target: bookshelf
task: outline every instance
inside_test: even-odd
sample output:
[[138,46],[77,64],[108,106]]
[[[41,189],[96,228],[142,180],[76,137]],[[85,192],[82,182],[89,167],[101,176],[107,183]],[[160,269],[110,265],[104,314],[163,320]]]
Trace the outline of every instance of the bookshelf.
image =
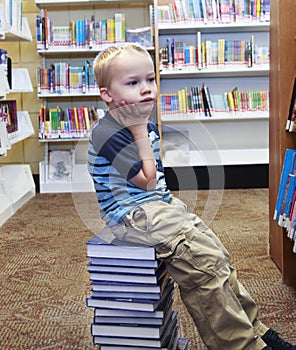
[[[44,193],[49,192],[86,192],[93,191],[93,184],[87,170],[87,137],[74,137],[67,139],[38,139],[44,145],[44,160],[39,164],[40,186],[40,191]],[[149,27],[151,22],[151,1],[82,1],[73,1],[35,0],[35,4],[42,10],[47,12],[47,16],[55,27],[66,26],[72,21],[77,21],[93,17],[98,21],[114,18],[116,13],[123,13],[125,16],[125,21],[126,29],[144,27]],[[42,58],[42,68],[49,67],[57,62],[68,62],[69,64],[78,66],[84,63],[86,58],[91,63],[98,53],[109,43],[101,42],[93,42],[86,45],[62,45],[48,45],[48,47],[43,47],[37,41],[37,52]],[[96,87],[89,90],[83,91],[59,92],[47,91],[44,89],[38,93],[38,97],[48,109],[58,106],[64,110],[80,106],[91,107],[97,110],[106,108],[106,106],[100,98]],[[68,183],[48,181],[48,162],[50,151],[61,149],[70,149],[74,150],[74,158],[72,182]],[[153,53],[154,49],[154,45],[146,48]]]
[[[12,164],[6,165],[0,164],[0,226],[23,205],[35,195],[35,185],[29,164]],[[8,151],[17,143],[22,141],[34,134],[34,131],[28,111],[17,111],[17,118],[18,130],[12,133],[7,133],[6,125],[0,120],[0,159],[6,156]],[[27,69],[23,68],[12,68],[12,86],[10,90],[4,70],[0,70],[1,89],[0,87],[1,97],[0,102],[4,102],[8,94],[12,93],[33,92],[31,81]],[[26,18],[22,17],[22,32],[2,21],[0,29],[0,46],[2,41],[31,41],[32,38]]]
[[[198,112],[170,112],[159,111],[160,119],[162,126],[163,149],[164,165],[171,168],[184,167],[239,165],[267,165],[269,161],[269,137],[268,133],[269,117],[268,109],[252,111],[238,111],[234,113],[215,111],[212,117],[206,117]],[[255,85],[257,90],[267,91],[269,87],[269,63],[255,64],[250,68],[245,64],[233,62],[235,64],[228,64],[219,69],[215,66],[199,67],[187,65],[175,68],[169,65],[163,68],[159,74],[161,94],[172,94],[185,87],[190,90],[191,86],[206,84],[212,95],[221,94],[226,91],[230,91],[237,86],[240,91],[253,91]],[[169,23],[160,21],[157,25],[160,49],[166,47],[168,38],[175,43],[181,42],[186,46],[198,46],[197,32],[201,37],[201,42],[206,41],[216,42],[221,39],[231,41],[247,41],[253,35],[258,46],[269,47],[269,22],[262,22],[256,21],[228,23],[197,23],[192,21]],[[176,135],[181,134],[184,143],[187,139],[188,146],[186,150],[187,162],[180,158],[166,157],[167,138],[171,140],[170,132]]]
[[270,65],[270,128],[269,132],[270,138],[269,191],[269,199],[270,207],[269,211],[270,221],[270,255],[282,273],[283,282],[289,285],[296,286],[296,254],[292,253],[293,244],[287,237],[285,230],[278,226],[273,217],[277,196],[278,189],[285,152],[287,148],[296,149],[296,141],[295,134],[287,133],[285,128],[290,102],[293,83],[296,73],[295,65],[296,49],[295,39],[296,27],[294,19],[296,14],[295,4],[293,0],[289,0],[280,3],[276,0],[271,0],[271,16],[270,39],[271,58]]

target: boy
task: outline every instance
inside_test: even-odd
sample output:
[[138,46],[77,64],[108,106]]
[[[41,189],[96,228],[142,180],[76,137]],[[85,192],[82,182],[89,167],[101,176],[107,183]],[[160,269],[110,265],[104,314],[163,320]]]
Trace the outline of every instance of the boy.
[[171,194],[166,185],[162,164],[159,155],[159,134],[156,125],[149,120],[158,93],[157,89],[153,62],[148,52],[134,43],[120,46],[110,46],[98,55],[94,63],[94,70],[101,97],[108,104],[108,112],[92,130],[89,145],[89,170],[93,179],[102,217],[110,231],[109,235],[126,244],[154,246],[158,257],[166,262],[167,270],[178,284],[182,299],[193,319],[205,344],[209,350],[262,350],[280,350],[296,348],[279,337],[276,332],[262,324],[257,318],[258,313],[256,304],[236,278],[236,273],[230,262],[228,252],[219,240],[200,218],[187,212],[185,204]]

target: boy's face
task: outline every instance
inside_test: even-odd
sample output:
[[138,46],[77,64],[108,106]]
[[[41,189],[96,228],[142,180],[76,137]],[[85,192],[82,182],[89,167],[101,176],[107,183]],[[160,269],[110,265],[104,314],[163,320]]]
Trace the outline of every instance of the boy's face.
[[101,89],[101,97],[109,104],[109,108],[113,109],[122,105],[123,104],[136,104],[144,102],[153,102],[157,100],[157,86],[155,80],[155,75],[153,63],[151,59],[145,55],[137,52],[124,52],[115,58],[110,69],[110,74],[111,74],[109,87]]

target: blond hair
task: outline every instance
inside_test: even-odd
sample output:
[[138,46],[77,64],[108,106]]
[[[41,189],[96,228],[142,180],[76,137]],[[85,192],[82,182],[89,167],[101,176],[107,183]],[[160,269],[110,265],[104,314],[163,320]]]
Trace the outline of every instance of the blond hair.
[[136,44],[132,43],[126,43],[128,44],[117,45],[113,45],[109,46],[98,54],[95,59],[93,65],[94,73],[99,89],[103,87],[109,87],[110,81],[110,76],[109,72],[113,59],[119,56],[125,52],[134,52],[146,55],[151,58],[150,54],[142,47]]

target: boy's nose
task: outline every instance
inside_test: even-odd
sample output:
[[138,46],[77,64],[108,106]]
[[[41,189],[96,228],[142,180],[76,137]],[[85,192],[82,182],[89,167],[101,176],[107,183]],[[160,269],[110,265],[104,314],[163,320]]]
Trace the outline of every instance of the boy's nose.
[[151,91],[151,90],[148,84],[147,83],[143,83],[141,87],[141,94],[143,94],[150,93]]

